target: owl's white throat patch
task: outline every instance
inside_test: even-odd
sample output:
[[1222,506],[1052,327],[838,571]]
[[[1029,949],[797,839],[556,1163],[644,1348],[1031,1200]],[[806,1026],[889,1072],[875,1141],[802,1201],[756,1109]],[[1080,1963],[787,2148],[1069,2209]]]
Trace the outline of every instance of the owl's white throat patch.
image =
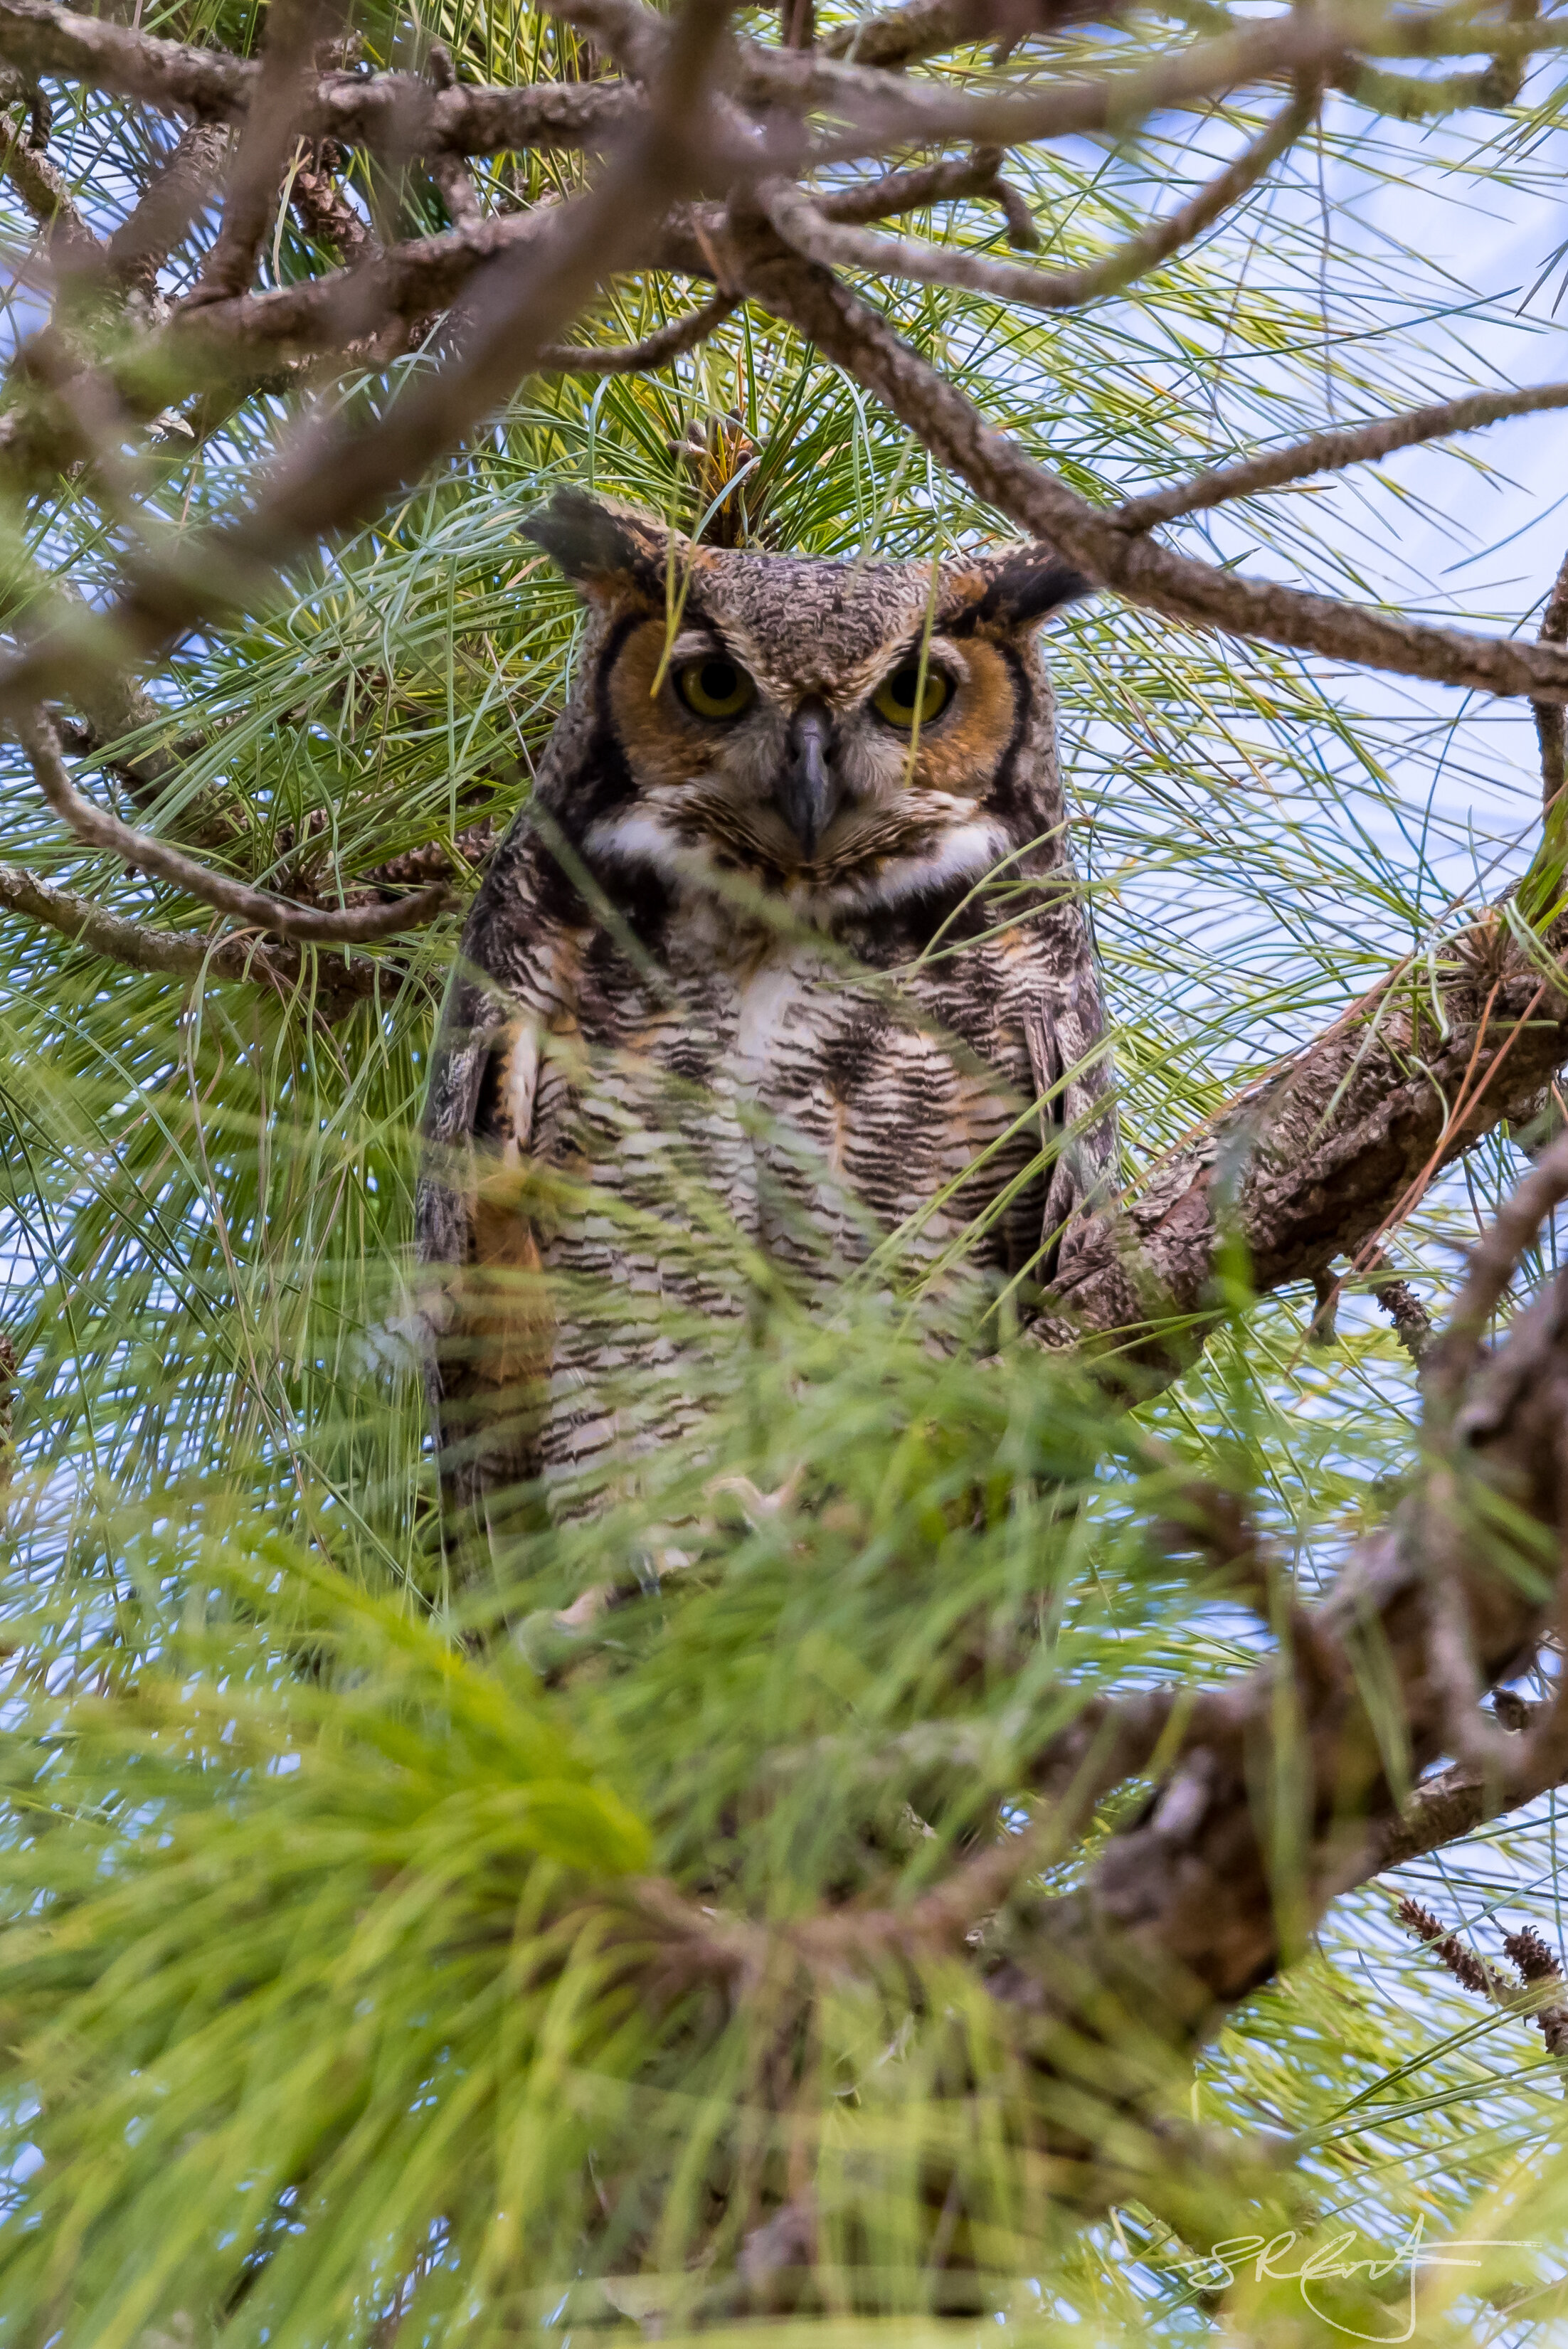
[[997,819],[979,813],[971,800],[929,791],[909,794],[898,808],[850,806],[835,818],[813,859],[806,863],[774,809],[723,807],[723,822],[696,823],[691,795],[663,788],[589,826],[583,845],[594,861],[619,870],[650,872],[673,890],[742,899],[755,889],[800,917],[820,923],[839,913],[866,911],[978,884],[1011,854],[1014,844]]

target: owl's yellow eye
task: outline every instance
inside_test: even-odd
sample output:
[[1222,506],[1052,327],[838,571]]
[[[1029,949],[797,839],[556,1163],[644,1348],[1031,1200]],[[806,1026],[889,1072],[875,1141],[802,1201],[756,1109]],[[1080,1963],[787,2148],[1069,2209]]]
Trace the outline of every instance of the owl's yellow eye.
[[730,660],[715,656],[686,663],[677,673],[676,683],[680,698],[694,714],[708,720],[723,720],[737,718],[751,705],[755,690],[753,679],[746,672]]
[[912,730],[918,719],[923,727],[940,715],[951,698],[952,685],[947,675],[933,666],[928,666],[922,680],[919,661],[910,660],[886,677],[873,697],[872,707],[884,720],[904,731]]

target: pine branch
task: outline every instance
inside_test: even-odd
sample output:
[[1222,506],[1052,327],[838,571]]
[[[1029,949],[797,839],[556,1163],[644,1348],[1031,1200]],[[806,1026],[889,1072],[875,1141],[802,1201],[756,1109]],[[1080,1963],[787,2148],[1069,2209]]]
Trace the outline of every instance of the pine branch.
[[1360,666],[1491,693],[1568,700],[1568,656],[1552,647],[1449,631],[1201,564],[1121,531],[1116,519],[1093,507],[989,424],[966,397],[894,333],[878,315],[816,265],[788,250],[772,233],[742,225],[735,235],[736,273],[754,300],[791,323],[895,412],[929,451],[982,498],[1096,581],[1168,617]]
[[1035,91],[988,94],[782,52],[744,47],[740,95],[840,112],[855,128],[823,135],[812,150],[818,161],[843,161],[894,143],[935,144],[961,141],[1002,149],[1085,133],[1125,133],[1155,113],[1212,100],[1236,89],[1305,76],[1331,79],[1348,69],[1348,57],[1428,57],[1484,44],[1502,67],[1568,39],[1563,26],[1478,22],[1454,14],[1388,11],[1374,22],[1350,14],[1274,18],[1199,43],[1146,67],[1082,82],[1059,81]]
[[1085,1226],[1047,1302],[1046,1330],[1055,1343],[1096,1336],[1113,1345],[1134,1382],[1163,1383],[1191,1359],[1210,1324],[1214,1259],[1225,1236],[1244,1246],[1258,1294],[1304,1279],[1337,1255],[1376,1271],[1386,1231],[1415,1205],[1432,1175],[1507,1120],[1524,1117],[1548,1079],[1568,1060],[1568,999],[1541,975],[1568,939],[1557,932],[1532,947],[1495,911],[1434,950],[1438,1001],[1421,1001],[1403,964],[1338,1018],[1316,1040],[1252,1085],[1151,1170],[1139,1195]]
[[[1047,1750],[1034,1778],[1043,1792],[1029,1826],[965,1857],[931,1889],[902,1908],[833,1907],[778,1926],[692,1899],[671,1883],[649,1878],[607,1895],[605,1948],[617,1945],[641,1996],[659,2012],[704,1982],[742,2002],[764,1983],[791,1986],[790,2028],[804,2028],[815,1985],[875,1978],[891,1959],[911,1967],[966,1958],[1028,2043],[1041,2149],[1064,2165],[1059,2190],[1085,2209],[1126,2191],[1125,2171],[1090,2117],[1164,2102],[1170,2082],[1154,2050],[1185,2058],[1210,2039],[1228,2011],[1293,1955],[1334,1897],[1428,1836],[1469,1817],[1474,1782],[1434,1784],[1403,1804],[1388,1765],[1390,1704],[1414,1775],[1467,1739],[1453,1692],[1433,1670],[1431,1588],[1440,1571],[1463,1611],[1481,1687],[1510,1678],[1554,1619],[1568,1564],[1568,1274],[1559,1274],[1487,1360],[1478,1354],[1475,1314],[1568,1188],[1568,1137],[1549,1151],[1480,1246],[1462,1309],[1449,1330],[1425,1439],[1428,1470],[1386,1526],[1358,1541],[1324,1603],[1309,1610],[1311,1637],[1216,1691],[1134,1692],[1091,1705]],[[1154,1797],[1091,1856],[1081,1889],[1053,1896],[1030,1884],[1106,1786],[1153,1768],[1161,1781]],[[1493,1807],[1506,1807],[1568,1772],[1558,1702],[1517,1735],[1490,1778]],[[1263,1824],[1276,1775],[1288,1781],[1304,1842],[1283,1887]],[[1469,1497],[1435,1557],[1431,1488],[1441,1478]],[[1550,1955],[1521,1936],[1512,1954],[1536,1987],[1554,1981]],[[1481,1988],[1515,2004],[1522,1993],[1482,1970]],[[1461,1410],[1441,1401],[1462,1365]],[[1455,1951],[1449,1962],[1468,1977],[1469,1953]],[[1506,1494],[1507,1519],[1483,1503]]]
[[[1397,1704],[1416,1773],[1463,1738],[1464,1727],[1431,1673],[1427,1495],[1419,1489],[1403,1502],[1390,1526],[1360,1542],[1319,1615],[1324,1640],[1342,1646],[1346,1671],[1327,1687],[1281,1660],[1234,1691],[1228,1736],[1195,1741],[1145,1816],[1109,1842],[1080,1894],[1022,1904],[1003,1927],[993,1987],[1001,1996],[1043,1998],[1070,2019],[1075,1983],[1096,1984],[1102,2015],[1117,2006],[1187,2047],[1208,2037],[1226,2007],[1268,1976],[1286,1954],[1269,1854],[1259,1834],[1258,1780],[1280,1731],[1282,1673],[1294,1682],[1290,1715],[1299,1725],[1278,1765],[1290,1770],[1309,1836],[1292,1897],[1305,1903],[1297,1930],[1305,1931],[1340,1889],[1383,1864],[1401,1827],[1400,1806],[1386,1768],[1386,1736],[1366,1707],[1351,1659],[1376,1649],[1376,1678]],[[1515,1323],[1491,1360],[1477,1368],[1468,1319],[1447,1342],[1471,1365],[1461,1414],[1434,1423],[1428,1442],[1466,1488],[1509,1495],[1518,1515],[1511,1533],[1470,1509],[1442,1560],[1467,1622],[1482,1685],[1509,1677],[1552,1617],[1564,1565],[1563,1494],[1568,1491],[1568,1277],[1560,1276]],[[1501,1249],[1526,1245],[1552,1200],[1568,1194],[1568,1145],[1554,1145],[1484,1246],[1477,1293],[1490,1285]],[[1501,1804],[1524,1798],[1554,1750],[1550,1719],[1519,1738],[1497,1781]]]
[[[0,864],[0,902],[7,910],[57,933],[74,944],[132,969],[183,978],[204,977],[247,983],[264,981],[283,992],[299,988],[306,972],[303,958],[290,949],[266,946],[254,939],[159,930],[112,914],[89,897],[61,889],[26,869]],[[323,967],[321,990],[324,997],[358,1002],[396,978],[385,967],[349,959],[345,965]]]
[[441,884],[423,890],[409,900],[354,909],[318,910],[298,907],[205,868],[156,836],[126,825],[75,791],[61,760],[52,727],[40,712],[19,719],[16,728],[28,762],[46,799],[80,840],[151,873],[204,904],[254,927],[296,941],[322,945],[369,944],[429,922],[451,904],[450,893]]
[[786,242],[824,266],[846,266],[924,284],[955,286],[1007,304],[1044,311],[1075,307],[1121,290],[1155,269],[1209,229],[1249,191],[1308,128],[1317,110],[1316,85],[1310,83],[1247,150],[1168,218],[1153,222],[1100,262],[1078,268],[1053,271],[995,260],[958,248],[935,246],[922,240],[868,235],[855,227],[836,225],[826,211],[796,187],[779,186],[762,197],[770,218]]
[[285,164],[298,138],[298,125],[315,77],[314,52],[328,21],[317,0],[273,0],[267,13],[259,71],[250,90],[244,126],[227,181],[221,224],[198,281],[183,305],[187,310],[243,294],[252,282],[261,244],[275,211]]
[[601,375],[622,375],[649,371],[694,348],[739,307],[739,298],[720,295],[695,311],[671,321],[636,344],[597,347],[555,345],[543,347],[538,355],[539,367],[552,371]]
[[[395,135],[409,152],[495,153],[517,149],[594,146],[642,108],[638,93],[618,85],[538,84],[517,88],[469,86],[439,92],[409,75],[329,72],[317,79],[298,125],[302,135],[377,149]],[[182,44],[36,0],[0,0],[0,58],[30,75],[50,75],[205,122],[237,123],[244,119],[261,68],[220,47]]]
[[[1563,46],[1563,27],[1508,18],[1481,22],[1469,8],[1390,11],[1371,18],[1357,11],[1243,25],[1140,69],[1029,92],[983,94],[837,61],[830,52],[774,49],[746,39],[736,43],[735,94],[746,103],[826,110],[857,126],[822,142],[825,160],[891,145],[959,141],[999,148],[1109,129],[1122,133],[1154,112],[1303,72],[1344,77],[1365,72],[1365,57],[1426,59],[1487,47],[1494,63],[1447,102],[1497,102],[1519,60]],[[560,84],[510,90],[469,84],[437,91],[406,75],[337,75],[318,79],[298,127],[302,136],[375,148],[388,142],[406,153],[494,153],[535,146],[593,144],[640,107],[636,91],[615,84]],[[29,74],[52,74],[207,120],[239,121],[249,106],[260,68],[221,50],[175,43],[33,0],[5,0],[0,8],[0,57]],[[647,9],[585,0],[555,8],[642,79],[664,51],[664,21]]]
[[[1568,384],[1557,383],[1515,391],[1474,393],[1361,425],[1326,433],[1240,463],[1206,471],[1168,491],[1128,500],[1116,511],[1116,521],[1126,531],[1142,533],[1191,513],[1312,477],[1380,460],[1401,450],[1454,435],[1477,430],[1505,419],[1568,407]],[[1563,641],[1542,629],[1543,641]]]
[[275,471],[268,494],[241,523],[202,533],[184,549],[130,569],[122,595],[100,615],[45,632],[0,669],[0,702],[12,710],[68,695],[84,657],[118,665],[162,649],[202,617],[231,610],[260,594],[293,552],[374,514],[392,490],[421,478],[433,460],[504,398],[558,328],[577,313],[603,280],[636,254],[653,222],[713,160],[701,136],[708,117],[708,68],[725,21],[719,0],[687,0],[643,133],[590,193],[564,205],[537,209],[522,222],[526,235],[505,239],[471,295],[465,333],[452,359],[366,430],[351,420],[329,426]]

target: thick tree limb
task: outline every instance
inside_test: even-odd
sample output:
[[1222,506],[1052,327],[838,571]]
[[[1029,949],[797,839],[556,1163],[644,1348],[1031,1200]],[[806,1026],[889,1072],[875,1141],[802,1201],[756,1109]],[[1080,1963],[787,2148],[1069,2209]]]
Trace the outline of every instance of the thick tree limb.
[[618,82],[541,84],[517,88],[462,84],[441,90],[405,75],[358,76],[339,74],[323,78],[303,119],[304,135],[377,150],[394,145],[406,156],[479,156],[531,150],[604,151],[646,115],[646,98],[631,85]]
[[[1156,2002],[1174,2040],[1188,2044],[1208,2033],[1225,2009],[1281,1963],[1280,1909],[1260,1832],[1255,1776],[1278,1734],[1280,1663],[1252,1676],[1230,1740],[1194,1745],[1144,1821],[1111,1841],[1082,1895],[1038,1905],[1008,1938],[1012,1956],[998,1989],[1013,1995],[1025,1976],[1048,1983],[1056,1956],[1099,1969],[1104,1984]],[[1511,1507],[1539,1528],[1539,1542],[1503,1539],[1474,1508],[1467,1512],[1449,1561],[1483,1686],[1511,1675],[1549,1621],[1568,1513],[1568,1278],[1560,1276],[1467,1387],[1449,1452],[1459,1480],[1508,1496]],[[1287,1764],[1305,1791],[1299,1811],[1307,1839],[1302,1897],[1307,1926],[1334,1896],[1398,1848],[1402,1806],[1353,1672],[1334,1687],[1295,1687],[1301,1733]],[[1430,1670],[1424,1494],[1404,1502],[1390,1527],[1363,1541],[1321,1615],[1347,1656],[1362,1651],[1397,1700],[1412,1766],[1417,1771],[1452,1746],[1460,1728]],[[1542,1197],[1568,1187],[1568,1148],[1558,1146]],[[1520,1738],[1521,1767],[1506,1794],[1516,1800],[1528,1785],[1529,1756]]]
[[1307,1278],[1335,1257],[1366,1252],[1436,1172],[1506,1119],[1526,1117],[1545,1082],[1568,1059],[1568,985],[1542,976],[1565,940],[1556,935],[1530,951],[1498,910],[1438,947],[1428,964],[1400,966],[1308,1046],[1155,1165],[1138,1196],[1094,1218],[1050,1295],[1045,1332],[1055,1341],[1088,1336],[1116,1347],[1137,1379],[1163,1382],[1192,1357],[1210,1319],[1214,1257],[1225,1235],[1241,1240],[1260,1294]]
[[33,75],[52,75],[203,119],[235,119],[243,112],[255,69],[224,50],[173,42],[34,0],[4,0],[0,7],[0,57]]
[[1480,1826],[1537,1798],[1563,1781],[1542,1766],[1531,1779],[1514,1778],[1506,1787],[1499,1784],[1497,1774],[1469,1764],[1454,1764],[1424,1780],[1395,1818],[1385,1823],[1368,1842],[1366,1877],[1380,1875],[1473,1833]]

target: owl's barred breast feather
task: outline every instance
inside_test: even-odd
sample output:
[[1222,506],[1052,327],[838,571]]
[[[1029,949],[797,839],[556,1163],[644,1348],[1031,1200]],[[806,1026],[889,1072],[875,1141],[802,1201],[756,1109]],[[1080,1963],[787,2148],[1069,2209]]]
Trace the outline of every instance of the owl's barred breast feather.
[[591,614],[574,695],[543,761],[535,797],[494,856],[467,925],[431,1073],[418,1238],[431,1285],[431,1371],[448,1492],[487,1511],[500,1492],[543,1478],[558,1511],[579,1511],[633,1475],[639,1453],[696,1437],[761,1291],[783,1281],[826,1310],[846,1276],[924,1296],[933,1330],[975,1334],[1003,1291],[1022,1315],[1074,1238],[1074,1215],[1107,1178],[1115,1148],[1095,965],[1066,849],[1050,686],[1034,638],[1038,620],[1085,585],[1042,548],[932,566],[860,566],[708,551],[572,493],[560,493],[527,527],[576,581]]

